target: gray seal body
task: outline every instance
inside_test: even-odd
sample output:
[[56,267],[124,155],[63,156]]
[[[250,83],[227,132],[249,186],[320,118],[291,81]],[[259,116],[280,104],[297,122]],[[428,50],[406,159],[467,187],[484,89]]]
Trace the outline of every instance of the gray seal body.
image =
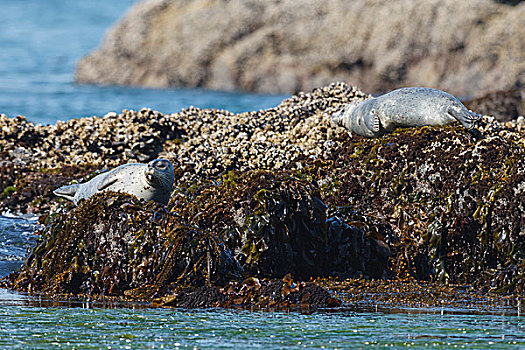
[[63,186],[55,190],[54,194],[72,201],[76,204],[82,199],[86,199],[102,191],[108,190],[126,193],[134,195],[139,198],[148,201],[152,200],[163,204],[167,204],[169,200],[174,180],[174,170],[171,162],[164,159],[156,159],[147,164],[137,163],[133,163],[125,164],[96,176],[89,181],[84,183]]
[[472,129],[475,123],[481,116],[468,110],[457,98],[445,92],[436,89],[417,87],[399,89],[375,98],[371,98],[361,101],[350,103],[341,111],[331,116],[332,120],[335,124],[344,126],[348,130],[365,137],[376,137],[391,132],[398,127],[403,127],[445,125],[454,121],[458,121],[468,129]]

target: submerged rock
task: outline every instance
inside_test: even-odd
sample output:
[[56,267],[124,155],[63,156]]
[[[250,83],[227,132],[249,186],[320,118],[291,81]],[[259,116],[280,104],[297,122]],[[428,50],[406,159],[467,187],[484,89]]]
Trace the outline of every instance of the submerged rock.
[[214,287],[208,287],[186,288],[176,295],[154,301],[154,305],[189,308],[230,307],[240,307],[280,309],[287,309],[297,307],[305,308],[332,307],[340,306],[341,302],[331,297],[330,293],[324,288],[313,283],[297,282],[288,274],[282,279],[269,280],[252,277],[245,280],[241,283],[237,282],[231,282],[222,288]]

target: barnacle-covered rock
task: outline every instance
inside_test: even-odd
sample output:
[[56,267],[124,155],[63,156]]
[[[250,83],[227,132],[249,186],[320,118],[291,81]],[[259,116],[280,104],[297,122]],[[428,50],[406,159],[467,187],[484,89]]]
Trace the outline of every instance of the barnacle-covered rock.
[[525,114],[525,89],[519,89],[513,88],[501,91],[494,91],[478,97],[464,101],[465,105],[470,109],[475,111],[480,114],[493,116],[497,119],[504,122],[514,119]]
[[[300,281],[312,277],[381,279],[403,281],[409,279],[426,280],[432,283],[457,283],[474,285],[480,290],[514,293],[525,292],[525,123],[523,117],[503,123],[485,116],[474,134],[454,125],[403,129],[369,140],[332,125],[328,116],[348,102],[370,97],[356,89],[340,83],[298,94],[267,110],[235,114],[220,110],[202,110],[192,107],[167,116],[147,109],[59,123],[53,126],[35,126],[21,118],[0,117],[1,130],[0,197],[3,209],[42,211],[41,222],[46,224],[40,242],[21,269],[4,282],[18,290],[57,295],[67,293],[158,301],[167,305],[195,305],[201,302],[237,305],[234,298],[269,306],[302,298],[272,300],[253,295],[252,277],[281,291],[283,276],[290,273]],[[102,168],[152,156],[170,159],[177,165],[175,188],[166,209],[121,194],[109,193],[96,196],[74,208],[50,196],[53,189],[71,180],[87,179]]]
[[[157,87],[177,86],[200,87],[223,90],[240,90],[270,93],[306,90],[336,80],[351,81],[374,93],[395,89],[400,86],[432,86],[461,96],[473,96],[483,91],[520,86],[525,84],[525,52],[523,48],[525,5],[517,0],[470,0],[466,2],[451,0],[417,2],[406,0],[377,1],[363,0],[282,0],[262,1],[228,0],[146,0],[135,4],[109,32],[100,48],[79,61],[76,71],[76,80],[84,83],[141,85]],[[508,6],[501,3],[511,3],[517,6]]]
[[[179,182],[191,183],[215,177],[231,170],[270,169],[282,169],[297,157],[318,157],[331,151],[339,136],[344,134],[344,128],[332,128],[328,115],[350,101],[368,97],[368,95],[343,83],[339,83],[316,89],[310,93],[300,93],[285,100],[278,106],[264,111],[254,111],[236,115],[224,110],[190,108],[168,115],[147,109],[136,111],[125,110],[119,114],[112,112],[103,117],[92,117],[72,120],[45,126],[30,123],[22,117],[10,118],[0,114],[0,192],[9,187],[17,189],[10,192],[10,201],[1,204],[15,211],[38,211],[43,204],[47,205],[52,197],[44,196],[37,206],[32,206],[23,195],[28,172],[37,174],[33,181],[46,180],[44,174],[64,174],[68,176],[51,176],[57,187],[66,184],[68,179],[79,180],[95,170],[109,169],[128,162],[144,162],[160,157],[168,159],[180,167]],[[45,188],[43,192],[50,193],[56,188]]]

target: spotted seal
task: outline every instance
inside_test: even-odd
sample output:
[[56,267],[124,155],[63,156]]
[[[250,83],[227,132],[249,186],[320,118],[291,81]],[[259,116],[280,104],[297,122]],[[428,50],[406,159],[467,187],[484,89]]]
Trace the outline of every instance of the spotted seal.
[[72,201],[76,204],[82,199],[87,199],[95,194],[105,190],[128,193],[147,201],[152,200],[163,204],[167,204],[169,200],[174,180],[174,168],[170,161],[163,159],[156,159],[147,164],[137,163],[133,163],[125,164],[96,176],[89,181],[84,183],[63,186],[55,190],[54,194]]
[[350,103],[342,110],[332,115],[332,120],[335,124],[344,126],[348,130],[365,137],[377,137],[392,131],[398,127],[405,127],[448,124],[457,120],[468,129],[472,129],[474,124],[481,116],[468,110],[457,98],[445,92],[433,88],[412,87],[398,89],[378,97]]

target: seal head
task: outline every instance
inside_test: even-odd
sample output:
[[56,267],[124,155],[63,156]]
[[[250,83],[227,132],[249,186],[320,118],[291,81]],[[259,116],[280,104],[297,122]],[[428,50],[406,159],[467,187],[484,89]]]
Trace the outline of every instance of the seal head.
[[157,159],[150,162],[145,170],[145,178],[148,184],[156,188],[168,188],[171,190],[174,180],[174,170],[173,166],[171,162],[165,159]]
[[174,168],[170,161],[163,159],[156,159],[147,164],[137,163],[131,163],[122,165],[107,172],[98,175],[89,181],[84,183],[63,186],[54,191],[54,194],[72,201],[76,204],[82,199],[86,199],[97,193],[108,190],[131,194],[146,201],[152,200],[163,204],[167,204],[169,200],[174,180]]
[[381,128],[380,121],[374,108],[376,100],[372,98],[362,101],[352,102],[345,106],[345,108],[332,116],[332,120],[336,125],[340,125],[344,127],[348,130],[365,137],[375,137],[380,135],[380,130]]

